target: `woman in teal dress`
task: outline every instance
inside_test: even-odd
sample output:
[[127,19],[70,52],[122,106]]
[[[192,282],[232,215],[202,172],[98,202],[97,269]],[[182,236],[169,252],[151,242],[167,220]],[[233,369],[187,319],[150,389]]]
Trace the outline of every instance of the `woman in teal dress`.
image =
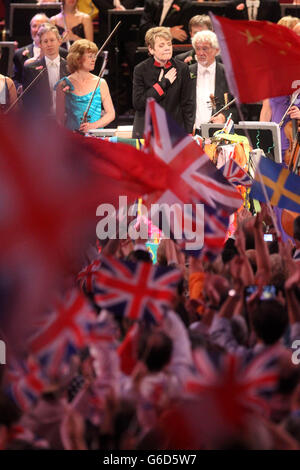
[[94,69],[97,51],[99,51],[95,43],[85,39],[74,42],[70,49],[67,59],[68,68],[71,73],[68,77],[64,77],[54,86],[57,92],[56,107],[56,113],[58,122],[63,125],[72,130],[79,130],[85,133],[92,129],[103,128],[114,120],[115,116],[115,112],[108,86],[105,80],[101,79],[98,85],[88,113],[88,122],[82,123],[83,114],[87,109],[92,95],[99,80],[98,76],[89,73]]

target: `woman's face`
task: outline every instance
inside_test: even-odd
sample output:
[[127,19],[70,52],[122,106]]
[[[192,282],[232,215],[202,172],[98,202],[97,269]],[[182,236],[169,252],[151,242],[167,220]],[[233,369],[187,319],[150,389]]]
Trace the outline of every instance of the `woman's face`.
[[94,70],[95,66],[96,58],[96,54],[88,51],[84,53],[81,60],[81,68],[87,71],[91,71]]
[[154,58],[160,62],[166,62],[171,59],[173,51],[172,45],[172,41],[168,40],[161,36],[159,36],[155,38],[154,46],[153,50],[149,45],[149,50],[150,54],[154,56]]
[[73,7],[74,9],[77,5],[78,0],[64,0],[64,6]]

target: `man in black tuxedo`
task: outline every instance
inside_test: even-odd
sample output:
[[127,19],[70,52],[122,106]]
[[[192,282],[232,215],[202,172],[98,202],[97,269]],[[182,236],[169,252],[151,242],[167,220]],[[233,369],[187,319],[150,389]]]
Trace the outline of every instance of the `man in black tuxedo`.
[[151,57],[137,65],[134,70],[133,83],[133,106],[136,111],[134,120],[133,133],[133,137],[139,138],[143,137],[144,127],[144,121],[147,98],[152,97],[160,104],[187,133],[191,133],[193,129],[193,111],[194,105],[192,99],[192,85],[189,72],[188,65],[182,62],[172,58],[172,37],[168,28],[162,27],[158,27],[149,29],[146,35],[146,42]]
[[174,43],[183,43],[188,42],[188,30],[189,12],[190,0],[146,0],[145,2],[143,16],[142,14],[140,25],[140,37],[143,42],[144,40],[146,32],[151,28],[157,26],[161,26],[170,27],[172,38]]
[[[229,93],[229,88],[226,79],[224,65],[216,61],[216,57],[219,51],[217,38],[215,33],[211,31],[205,30],[195,34],[193,38],[192,43],[196,53],[197,63],[190,66],[190,75],[193,81],[192,85],[194,108],[194,118],[196,130],[200,128],[201,124],[211,122],[223,124],[231,111],[234,122],[237,118],[237,113],[235,107],[223,112],[211,119],[212,115],[223,107],[225,99],[224,95],[228,93],[228,102],[233,98]],[[209,97],[214,96],[215,104]]]
[[25,65],[23,78],[24,88],[27,88],[38,75],[41,74],[30,90],[24,94],[23,103],[26,112],[43,116],[55,114],[56,100],[56,93],[53,88],[56,82],[61,78],[67,75],[67,64],[65,59],[61,58],[59,54],[60,40],[60,36],[57,28],[49,23],[45,23],[39,29],[38,34],[40,46],[43,58]]
[[[49,23],[49,18],[43,13],[38,13],[31,19],[30,23],[30,27],[31,35],[33,42],[30,44],[18,49],[15,53],[13,59],[14,65],[14,69],[13,80],[17,89],[22,85],[23,74],[24,64],[27,59],[34,58],[38,59],[40,56],[40,48],[38,42],[38,38],[37,34],[40,26],[45,23]],[[60,48],[59,52],[62,58],[63,56],[65,59],[68,53],[66,49]]]
[[228,16],[233,19],[246,20],[263,20],[272,22],[277,23],[281,17],[281,13],[280,4],[278,0],[233,0],[231,3],[231,7],[230,12]]

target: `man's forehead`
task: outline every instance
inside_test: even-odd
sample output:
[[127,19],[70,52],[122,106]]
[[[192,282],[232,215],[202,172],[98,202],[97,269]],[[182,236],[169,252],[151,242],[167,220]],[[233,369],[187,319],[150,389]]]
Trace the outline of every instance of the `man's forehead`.
[[33,18],[31,21],[31,25],[39,24],[43,24],[43,23],[47,22],[47,18],[45,17],[41,17],[43,16],[37,18]]
[[211,43],[212,42],[206,41],[197,41],[195,44],[195,48],[206,47],[212,48],[216,50],[218,49],[214,47]]

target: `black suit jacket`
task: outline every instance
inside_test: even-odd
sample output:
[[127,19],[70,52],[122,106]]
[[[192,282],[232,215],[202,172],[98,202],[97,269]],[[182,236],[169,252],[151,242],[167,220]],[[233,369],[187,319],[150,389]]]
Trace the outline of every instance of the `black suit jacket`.
[[[51,113],[52,98],[45,58],[33,62],[32,63],[24,66],[23,83],[24,89],[26,89],[42,70],[43,67],[45,70],[37,80],[32,87],[23,97],[23,105],[26,111],[32,113],[40,115],[47,115]],[[60,79],[68,74],[66,59],[60,58]]]
[[[145,35],[148,29],[154,27],[159,26],[159,24],[163,7],[163,0],[145,0],[144,11],[141,18],[140,27],[140,39],[144,42]],[[162,26],[171,27],[179,25],[183,25],[186,32],[189,37],[188,23],[189,19],[189,10],[190,0],[174,0],[163,22]]]
[[176,68],[177,72],[177,78],[171,85],[168,79],[162,78],[159,82],[158,80],[161,73],[161,68],[154,65],[154,60],[152,57],[137,65],[134,70],[133,81],[133,106],[136,111],[134,121],[133,136],[139,138],[143,137],[144,127],[144,118],[147,98],[152,97],[168,112],[179,125],[185,129],[187,133],[191,133],[193,128],[193,110],[194,106],[193,102],[192,87],[188,65],[176,60],[176,58],[171,60],[172,66]]
[[[281,13],[280,4],[278,0],[260,0],[260,5],[258,9],[257,16],[256,20],[263,20],[272,22],[277,23],[281,17]],[[248,9],[245,1],[237,0],[233,0],[231,7],[231,12],[229,17],[233,19],[245,20],[249,20]],[[245,3],[245,9],[240,11],[236,10],[236,6],[240,3]]]
[[[216,61],[216,65],[215,86],[214,94],[216,101],[216,111],[220,110],[224,105],[224,93],[228,93],[228,100],[234,99],[230,93],[226,78],[225,73],[224,65]],[[192,88],[193,92],[194,112],[194,121],[196,116],[196,100],[197,78],[198,64],[196,63],[190,66],[189,68],[192,79],[193,84]],[[230,113],[232,113],[232,118],[235,123],[238,119],[238,114],[235,106],[231,106],[230,109],[223,112],[226,118],[227,118]]]
[[[22,84],[24,69],[24,64],[26,60],[33,57],[33,42],[31,44],[18,49],[16,51],[13,58],[14,66],[13,80],[17,89]],[[65,48],[60,48],[59,53],[61,57],[66,58],[68,52]]]

